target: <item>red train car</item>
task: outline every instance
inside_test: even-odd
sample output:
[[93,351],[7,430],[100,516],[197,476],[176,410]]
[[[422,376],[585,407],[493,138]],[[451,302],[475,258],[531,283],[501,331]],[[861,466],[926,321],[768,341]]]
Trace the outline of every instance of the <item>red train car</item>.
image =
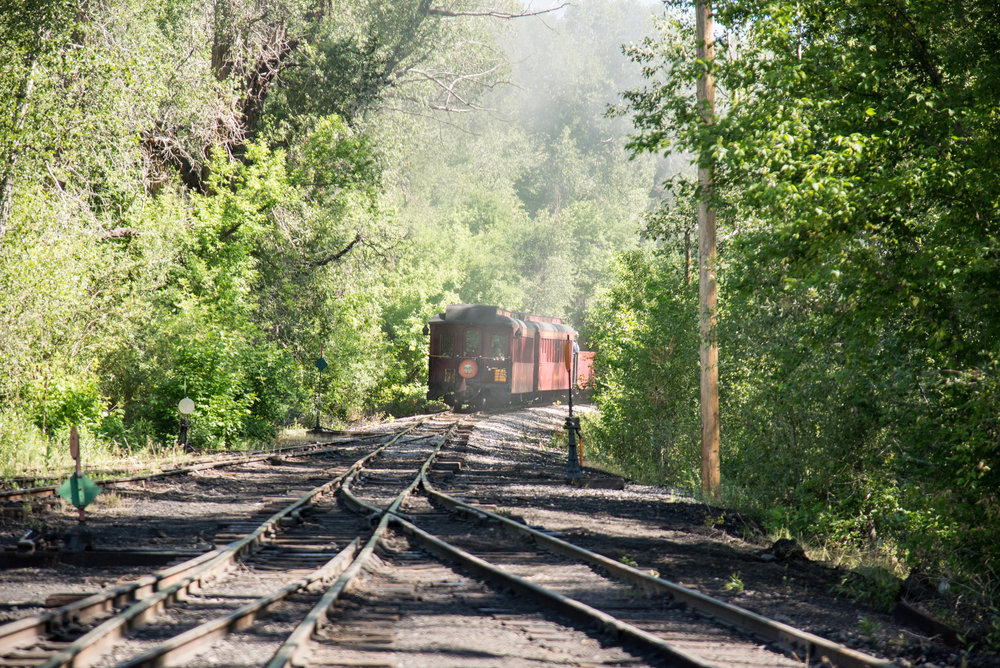
[[429,321],[429,369],[428,398],[442,400],[455,407],[468,406],[479,408],[540,399],[552,400],[566,396],[571,376],[566,367],[567,349],[573,357],[575,386],[584,387],[590,381],[592,353],[579,353],[576,331],[556,318],[514,312],[493,306],[477,305],[452,305]]

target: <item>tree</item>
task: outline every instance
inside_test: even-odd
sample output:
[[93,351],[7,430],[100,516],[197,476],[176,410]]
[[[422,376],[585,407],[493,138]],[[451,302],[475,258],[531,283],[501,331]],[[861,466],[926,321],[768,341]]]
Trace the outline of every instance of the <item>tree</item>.
[[[200,99],[193,108],[175,96],[165,97],[157,115],[143,136],[143,147],[154,166],[177,169],[190,189],[203,192],[207,175],[205,171],[211,151],[218,148],[240,160],[249,144],[264,135],[272,142],[287,143],[309,127],[310,120],[333,114],[356,126],[370,113],[389,106],[408,113],[461,112],[477,109],[476,95],[498,82],[503,62],[476,33],[483,18],[514,18],[536,13],[500,11],[490,2],[465,1],[435,2],[428,0],[302,3],[295,0],[270,0],[261,4],[237,0],[216,0],[208,5],[178,5],[172,17],[177,28],[196,32],[199,41],[190,48],[172,53],[178,71],[192,70]],[[189,133],[191,113],[197,115],[197,132]]]
[[991,142],[996,132],[996,73],[986,65],[998,42],[997,7],[977,0],[949,4],[846,1],[814,5],[734,1],[716,3],[716,15],[725,32],[716,70],[724,101],[717,124],[703,128],[688,97],[699,67],[694,56],[676,37],[681,17],[667,22],[662,39],[637,46],[632,55],[645,69],[647,85],[627,95],[636,125],[635,150],[710,152],[716,162],[716,201],[723,219],[734,221],[724,232],[719,254],[724,267],[720,366],[730,479],[789,505],[797,527],[819,528],[834,540],[897,541],[899,553],[915,559],[928,554],[964,573],[995,572],[997,443],[995,408],[1000,338],[996,220],[1000,170]]
[[0,141],[0,156],[3,166],[0,170],[0,251],[11,223],[14,189],[21,157],[31,140],[31,132],[26,133],[25,126],[31,105],[40,61],[59,49],[73,25],[73,3],[66,0],[34,0],[25,2],[10,1],[0,4],[0,37],[5,46],[0,58]]

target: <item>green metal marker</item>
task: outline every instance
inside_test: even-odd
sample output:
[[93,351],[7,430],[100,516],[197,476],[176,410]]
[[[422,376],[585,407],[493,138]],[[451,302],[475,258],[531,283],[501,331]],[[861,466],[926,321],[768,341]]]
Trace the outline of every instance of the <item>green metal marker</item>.
[[57,494],[79,509],[79,520],[81,524],[86,522],[85,507],[94,501],[102,489],[81,472],[81,458],[77,428],[73,424],[70,434],[70,447],[71,455],[75,461],[76,469],[75,473],[57,489]]

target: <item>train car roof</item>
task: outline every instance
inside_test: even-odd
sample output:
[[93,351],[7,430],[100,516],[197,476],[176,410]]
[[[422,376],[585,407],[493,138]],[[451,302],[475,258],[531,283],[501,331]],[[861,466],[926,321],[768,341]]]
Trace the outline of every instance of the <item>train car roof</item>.
[[467,304],[460,305],[449,305],[444,313],[440,313],[430,319],[430,323],[443,324],[476,324],[486,326],[506,326],[521,330],[553,331],[576,334],[575,330],[566,324],[559,318],[549,317],[511,311],[494,306]]

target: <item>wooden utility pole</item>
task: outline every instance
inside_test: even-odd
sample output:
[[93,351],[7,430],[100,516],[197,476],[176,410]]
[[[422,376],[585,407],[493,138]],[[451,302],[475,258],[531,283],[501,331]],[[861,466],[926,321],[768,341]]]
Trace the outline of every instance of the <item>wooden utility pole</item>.
[[[711,202],[713,194],[713,168],[710,155],[703,151],[699,154],[698,179],[700,194],[698,212],[699,240],[699,312],[701,391],[702,455],[702,488],[707,499],[718,499],[720,485],[719,440],[718,354],[717,331],[717,261],[715,212]],[[714,44],[711,0],[696,0],[697,57],[705,68],[697,83],[697,99],[703,121],[707,125],[713,124],[715,96],[714,85],[711,69],[714,58]]]

